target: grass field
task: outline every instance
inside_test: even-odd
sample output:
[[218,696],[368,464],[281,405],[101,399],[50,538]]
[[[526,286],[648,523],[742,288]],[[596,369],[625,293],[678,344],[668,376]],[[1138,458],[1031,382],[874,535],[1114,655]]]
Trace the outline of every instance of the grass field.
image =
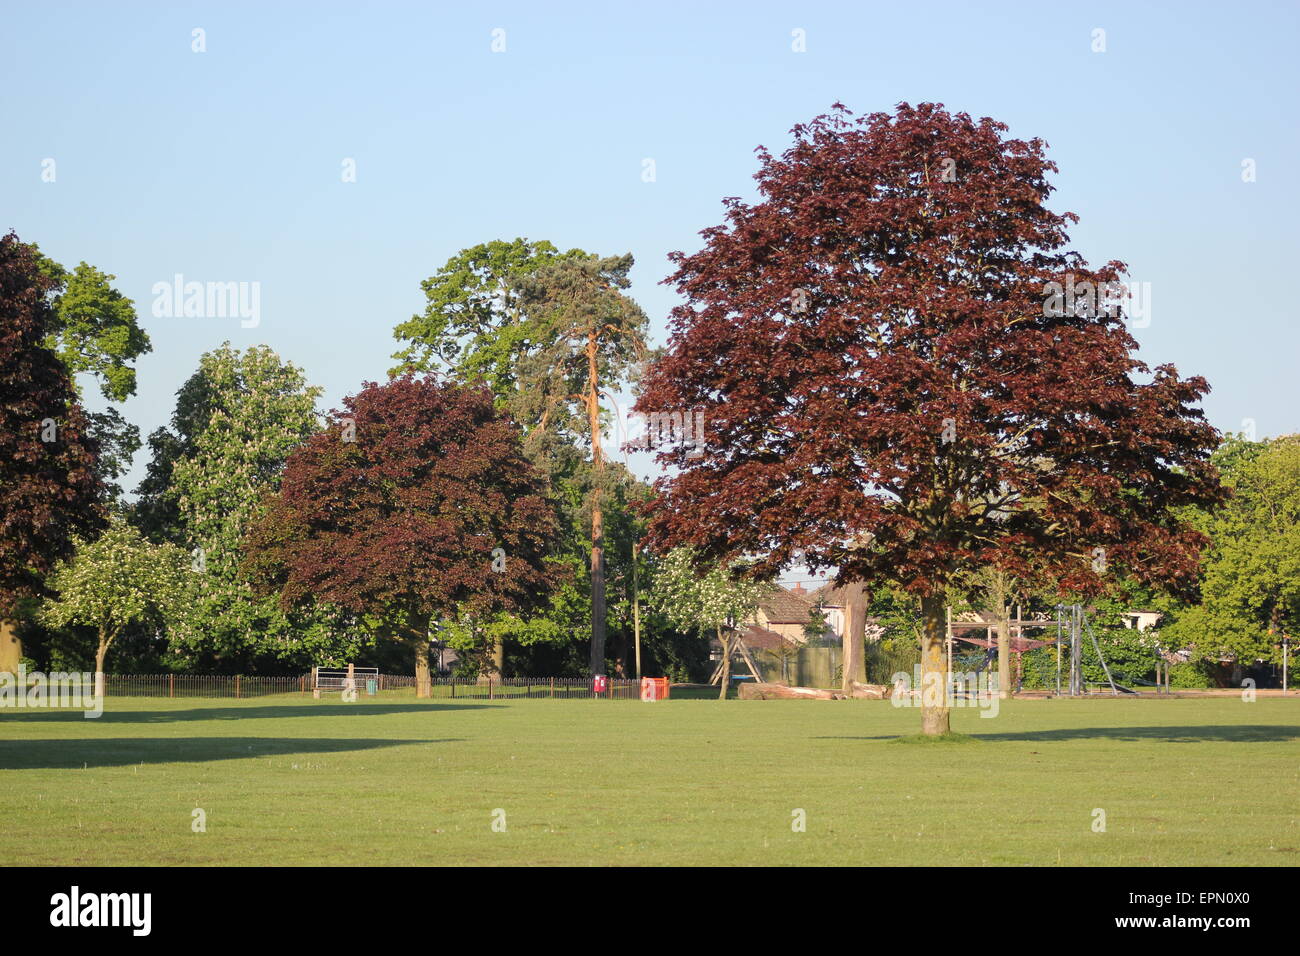
[[[1015,701],[990,720],[971,710],[953,711],[954,730],[974,736],[972,742],[917,745],[896,740],[919,729],[919,712],[874,701],[421,701],[403,696],[353,704],[278,696],[254,700],[115,699],[97,721],[74,712],[0,711],[0,859],[7,864],[107,865],[308,864],[769,864],[1300,865],[1300,699]],[[206,812],[206,833],[192,833],[192,810]],[[1092,831],[1096,807],[1106,813],[1105,833]],[[806,832],[791,831],[796,809],[806,813]],[[505,810],[505,832],[491,829],[496,809]]]

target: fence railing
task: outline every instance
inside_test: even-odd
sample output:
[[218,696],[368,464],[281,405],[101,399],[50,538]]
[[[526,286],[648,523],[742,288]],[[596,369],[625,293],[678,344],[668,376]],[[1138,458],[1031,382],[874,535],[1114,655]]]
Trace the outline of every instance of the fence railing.
[[290,693],[311,693],[311,677],[276,677],[233,675],[202,675],[180,674],[152,675],[127,675],[107,674],[106,679],[106,693],[110,696],[195,698],[247,698]]
[[[448,678],[431,678],[430,683],[431,696],[462,699],[511,699],[516,698],[559,699],[576,699],[597,696],[608,699],[640,699],[640,682],[635,680],[607,679],[605,691],[594,695],[591,678],[558,678],[528,677],[506,678],[493,677],[474,679]],[[408,676],[381,675],[380,690],[408,688],[413,692],[416,688],[416,678]]]
[[[109,675],[105,676],[108,696],[190,698],[248,698],[287,694],[308,695],[312,693],[312,676],[284,677],[173,674],[155,675]],[[608,699],[640,699],[640,683],[635,680],[608,679],[604,691],[595,695],[590,678],[475,678],[431,678],[431,696],[435,698],[480,699],[576,699],[597,696]],[[416,678],[412,676],[378,674],[377,691],[416,691]],[[361,699],[365,697],[365,682],[357,681]]]

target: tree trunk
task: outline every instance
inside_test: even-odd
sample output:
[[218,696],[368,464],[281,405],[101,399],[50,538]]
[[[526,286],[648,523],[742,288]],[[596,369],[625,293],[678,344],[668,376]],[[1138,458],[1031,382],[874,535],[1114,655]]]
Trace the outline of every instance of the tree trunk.
[[591,578],[592,635],[590,658],[590,669],[593,676],[604,674],[606,668],[605,663],[606,618],[603,546],[603,518],[599,500],[600,489],[593,491]]
[[1000,604],[998,609],[997,632],[998,664],[998,697],[1004,699],[1008,697],[1011,686],[1010,655],[1010,627],[1008,619],[1008,610],[1006,606]]
[[414,656],[414,666],[416,682],[416,698],[431,698],[431,682],[427,643],[423,647],[412,640]]
[[105,630],[101,628],[98,635],[98,641],[95,662],[95,698],[102,698],[106,691],[106,675],[104,667],[107,652],[113,638],[106,634]]
[[603,556],[603,517],[600,500],[601,490],[599,483],[603,474],[603,456],[600,442],[599,395],[596,355],[597,333],[593,332],[588,337],[587,353],[588,361],[588,379],[586,400],[592,448],[593,480],[596,484],[592,494],[592,540],[591,573],[592,635],[590,659],[591,676],[605,674],[606,607],[605,602],[605,570]]
[[12,673],[16,675],[20,669],[22,656],[22,645],[17,633],[17,621],[10,619],[0,619],[0,672]]
[[431,698],[431,679],[429,661],[429,618],[411,615],[407,642],[413,651],[417,698]]
[[722,646],[722,669],[720,679],[720,691],[719,700],[725,700],[729,688],[730,674],[731,644],[731,638],[727,636],[722,628],[717,628],[718,638]]
[[842,693],[849,694],[855,681],[866,682],[865,659],[865,624],[867,600],[864,584],[859,581],[845,586],[845,627],[842,643]]
[[491,668],[495,675],[499,676],[503,674],[504,666],[504,642],[502,638],[498,637],[493,640],[491,651]]
[[[845,696],[834,691],[820,688],[792,687],[770,683],[745,682],[740,685],[738,696],[744,700],[787,699],[817,699],[828,700],[839,699]],[[855,696],[878,696],[880,695],[860,694]]]
[[616,633],[617,635],[613,645],[613,666],[614,676],[624,680],[627,676],[627,634],[625,628],[620,628]]
[[920,689],[922,705],[922,733],[931,736],[939,736],[950,732],[949,708],[947,698],[947,679],[944,664],[945,607],[942,595],[930,594],[921,599],[921,607],[923,623],[921,642],[922,685]]

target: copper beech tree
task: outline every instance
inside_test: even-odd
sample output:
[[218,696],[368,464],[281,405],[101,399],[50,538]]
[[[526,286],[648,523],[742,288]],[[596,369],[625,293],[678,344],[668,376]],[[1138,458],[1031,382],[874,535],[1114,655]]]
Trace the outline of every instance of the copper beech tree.
[[543,480],[523,454],[519,426],[495,410],[489,389],[463,387],[409,374],[382,385],[368,383],[332,414],[327,429],[311,438],[288,458],[279,492],[270,496],[248,535],[248,570],[262,589],[278,588],[285,607],[323,602],[340,607],[405,641],[413,652],[418,695],[431,693],[428,655],[430,622],[489,615],[502,610],[528,611],[557,584],[558,567],[549,560],[557,533],[556,518],[544,495]]
[[643,413],[704,413],[704,440],[660,447],[660,459],[677,472],[659,480],[649,539],[658,548],[688,543],[716,561],[746,556],[755,575],[772,575],[795,562],[836,570],[836,582],[893,582],[921,600],[923,731],[936,736],[949,731],[948,699],[942,679],[945,593],[988,566],[1071,593],[1095,593],[1115,571],[1174,590],[1194,589],[1203,537],[1175,517],[1178,506],[1217,503],[1224,495],[1209,459],[1218,437],[1197,406],[1209,385],[1165,365],[1150,369],[1135,357],[1119,294],[1126,267],[1117,261],[1095,269],[1066,247],[1072,214],[1048,210],[1050,162],[1043,141],[1007,139],[1005,125],[923,104],[857,118],[837,103],[832,113],[794,128],[794,144],[779,158],[760,148],[757,203],[726,199],[726,223],[706,230],[700,252],[674,255],[673,281],[686,301],[672,312],[670,349],[650,371],[636,409]]
[[71,556],[77,536],[92,537],[106,525],[105,491],[97,474],[99,445],[89,434],[89,423],[69,372],[47,343],[58,321],[48,297],[52,286],[33,251],[12,233],[0,237],[0,671],[18,672],[23,653],[16,629],[22,605],[48,593],[44,580],[61,559]]

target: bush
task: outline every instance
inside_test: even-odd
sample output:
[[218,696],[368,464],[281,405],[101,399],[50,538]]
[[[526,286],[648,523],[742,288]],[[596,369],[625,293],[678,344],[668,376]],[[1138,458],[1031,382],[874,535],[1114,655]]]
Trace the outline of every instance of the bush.
[[1174,688],[1209,688],[1213,686],[1209,677],[1197,663],[1191,662],[1172,665],[1169,670],[1169,687]]
[[[1057,652],[1055,646],[1047,646],[1025,652],[1022,656],[1023,670],[1022,686],[1027,689],[1047,689],[1054,690],[1056,686],[1057,664]],[[1068,684],[1068,659],[1062,658],[1062,688]]]
[[[1093,628],[1107,666],[1116,681],[1121,684],[1154,683],[1156,661],[1154,636],[1133,628],[1119,627],[1102,627],[1094,624]],[[1106,675],[1087,630],[1084,631],[1081,657],[1084,679],[1089,684],[1105,683]]]
[[894,673],[901,672],[908,674],[910,678],[921,659],[919,646],[901,642],[895,643],[887,640],[868,642],[866,646],[866,661],[867,683],[891,685]]

